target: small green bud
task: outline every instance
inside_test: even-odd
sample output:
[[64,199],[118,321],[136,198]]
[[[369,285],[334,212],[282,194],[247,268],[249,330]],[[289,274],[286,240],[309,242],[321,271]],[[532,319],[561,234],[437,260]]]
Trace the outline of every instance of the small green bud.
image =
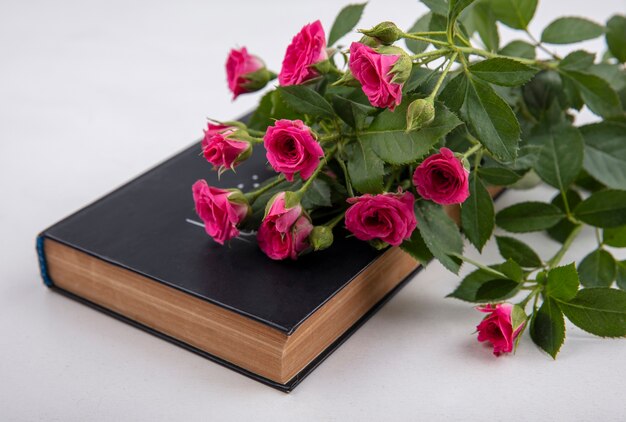
[[315,226],[309,236],[309,240],[311,245],[315,251],[320,251],[326,249],[332,245],[334,238],[331,227],[326,226]]
[[388,45],[392,44],[396,41],[402,37],[403,33],[394,23],[389,21],[385,21],[380,23],[372,28],[368,30],[358,30],[367,36],[374,38],[378,40],[382,43]]
[[429,124],[434,120],[435,112],[433,101],[428,99],[416,99],[407,107],[406,119],[407,125],[406,132],[419,129]]
[[367,46],[374,48],[378,47],[381,44],[379,40],[375,38],[365,35],[358,41],[358,42]]
[[245,74],[245,82],[241,84],[241,87],[245,89],[247,93],[257,91],[265,87],[267,83],[276,77],[276,74],[275,74],[264,67],[256,71]]
[[373,239],[369,241],[369,244],[377,250],[382,250],[388,247],[390,245],[389,244],[379,239]]

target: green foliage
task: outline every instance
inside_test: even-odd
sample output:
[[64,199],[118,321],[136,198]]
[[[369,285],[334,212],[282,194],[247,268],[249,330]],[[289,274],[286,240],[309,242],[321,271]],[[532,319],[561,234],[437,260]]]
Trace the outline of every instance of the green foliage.
[[360,20],[364,9],[367,3],[357,4],[349,5],[343,8],[335,19],[328,36],[328,46],[331,46],[344,36],[354,29]]
[[563,212],[556,206],[547,203],[530,201],[516,204],[499,211],[496,215],[496,224],[509,232],[519,233],[543,230],[551,227],[558,223],[564,216]]
[[542,33],[541,38],[542,42],[553,44],[569,44],[599,37],[604,34],[604,27],[586,19],[575,17],[563,17],[555,20],[546,27]]
[[622,63],[626,62],[626,17],[622,15],[616,15],[611,17],[607,23],[606,42],[611,53],[618,61]]
[[533,17],[537,6],[538,0],[493,0],[491,4],[497,19],[504,24],[514,29],[525,29]]
[[570,262],[570,264],[552,269],[548,272],[545,286],[544,295],[558,300],[569,301],[575,296],[579,288],[579,277],[574,264]]
[[461,218],[462,226],[465,235],[476,248],[480,251],[491,236],[495,225],[493,201],[491,196],[478,176],[474,173],[471,173],[469,183],[470,196],[463,204],[461,210]]
[[449,270],[457,274],[460,268],[460,260],[452,255],[456,254],[461,254],[463,250],[463,241],[456,225],[444,211],[440,206],[426,201],[418,201],[415,206],[416,217],[420,233],[425,243],[432,254],[439,261]]
[[619,290],[608,288],[587,288],[579,291],[577,295],[570,301],[564,302],[559,300],[558,305],[568,319],[578,327],[593,334],[603,337],[621,337],[626,335],[626,291]]
[[531,320],[530,333],[533,342],[555,359],[565,339],[565,324],[563,314],[556,302],[551,298],[547,298],[535,314]]
[[594,193],[589,197],[580,203],[574,210],[574,216],[584,223],[597,227],[606,228],[616,227],[626,225],[626,191],[608,189]]
[[520,266],[530,268],[538,268],[542,266],[542,262],[536,252],[525,243],[517,239],[506,236],[496,236],[497,246],[502,257],[506,259],[510,259],[518,263]]
[[604,122],[588,125],[581,127],[581,132],[584,139],[584,169],[599,181],[603,183],[607,186],[615,189],[626,188],[626,124],[617,122],[604,121]]
[[334,117],[334,110],[327,100],[314,90],[301,85],[293,85],[291,86],[278,87],[278,91],[286,104],[293,110],[299,113],[311,116],[324,117]]
[[535,74],[537,70],[515,60],[507,58],[494,58],[484,60],[470,66],[469,69],[472,74],[483,80],[497,85],[508,86],[516,86],[524,84],[530,80]]
[[601,249],[597,249],[586,256],[580,263],[578,267],[578,271],[581,284],[586,287],[609,287],[615,279],[616,275],[616,263],[613,257],[608,251]]
[[368,144],[361,141],[349,144],[346,148],[346,153],[348,160],[347,166],[351,183],[356,190],[362,193],[379,193],[383,191],[383,187],[384,165],[381,159],[376,155]]

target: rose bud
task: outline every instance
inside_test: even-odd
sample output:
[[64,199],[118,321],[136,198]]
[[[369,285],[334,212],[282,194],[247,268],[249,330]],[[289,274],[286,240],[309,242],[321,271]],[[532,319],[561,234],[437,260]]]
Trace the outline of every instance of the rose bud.
[[435,114],[435,108],[432,100],[424,99],[417,99],[408,105],[406,117],[407,125],[406,131],[417,130],[429,124],[434,120]]
[[414,196],[409,192],[387,193],[375,195],[368,194],[358,197],[350,198],[346,201],[352,205],[345,213],[345,224],[348,230],[354,234],[356,238],[366,241],[378,240],[394,246],[397,246],[410,237],[417,224],[414,211]]
[[372,105],[381,108],[388,108],[393,111],[397,105],[401,104],[402,96],[402,83],[392,82],[396,75],[393,69],[395,65],[400,59],[401,54],[380,54],[370,47],[359,43],[352,43],[350,49],[349,68],[352,74],[361,84],[363,90]]
[[218,243],[223,245],[225,241],[229,240],[239,235],[238,225],[241,224],[250,213],[251,209],[242,192],[236,189],[232,189],[226,190],[214,187],[208,186],[205,180],[198,180],[193,185],[192,190],[197,214],[204,223],[206,232]]
[[331,246],[334,240],[334,236],[331,227],[325,226],[315,226],[309,236],[310,243],[314,250],[319,251],[326,249]]
[[230,52],[226,62],[226,69],[228,86],[233,95],[233,100],[237,98],[240,94],[252,92],[262,89],[275,76],[265,68],[263,61],[257,57],[248,53],[246,48],[244,47],[239,50],[233,49]]
[[431,155],[422,162],[416,169],[413,176],[413,182],[419,194],[424,198],[443,205],[462,203],[468,198],[469,194],[468,170],[464,167],[460,159],[456,157],[450,149],[444,147],[440,149],[440,153]]
[[270,258],[276,260],[282,260],[288,258],[295,260],[302,253],[310,249],[309,236],[313,229],[313,226],[309,217],[300,204],[298,204],[290,208],[286,208],[285,203],[285,192],[280,192],[268,203],[267,212],[258,230],[257,238],[260,249]]
[[314,172],[324,154],[323,150],[319,143],[313,136],[309,128],[300,120],[291,121],[283,119],[275,122],[274,126],[268,127],[264,139],[264,145],[267,151],[266,155],[269,162],[275,171],[283,173],[288,181],[293,181],[295,172],[300,172],[300,176],[304,180],[308,179]]
[[522,330],[526,321],[526,315],[521,307],[507,303],[501,304],[480,306],[475,309],[488,314],[477,327],[478,335],[478,341],[483,342],[487,341],[492,344],[494,355],[499,356],[503,353],[509,353],[513,351],[515,346],[515,342]]
[[403,31],[400,30],[394,23],[389,21],[386,21],[379,24],[368,30],[358,30],[363,34],[370,37],[375,38],[383,44],[390,45],[392,44],[403,36]]
[[234,128],[222,125],[216,125],[209,123],[201,144],[204,157],[212,164],[222,172],[227,169],[232,169],[241,162],[248,158],[252,152],[252,147],[249,142],[236,139],[229,137],[236,133]]
[[326,44],[326,37],[321,22],[318,20],[310,24],[305,25],[298,34],[294,36],[291,43],[287,48],[280,72],[278,76],[278,81],[281,86],[294,85],[300,84],[319,75],[313,66],[317,63],[327,59]]

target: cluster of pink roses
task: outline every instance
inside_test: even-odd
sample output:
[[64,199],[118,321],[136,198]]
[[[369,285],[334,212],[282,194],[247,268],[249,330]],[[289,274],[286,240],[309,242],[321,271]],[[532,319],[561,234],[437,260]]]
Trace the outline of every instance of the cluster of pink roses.
[[[260,249],[273,260],[296,259],[303,253],[328,247],[332,241],[332,226],[315,226],[307,210],[302,205],[296,192],[282,192],[275,194],[267,203],[265,215],[258,229],[257,239]],[[346,229],[358,239],[370,242],[374,247],[398,246],[410,238],[417,225],[414,207],[416,198],[413,193],[398,188],[397,192],[389,192],[348,197],[344,217]],[[279,119],[266,129],[262,140],[269,165],[291,183],[297,174],[304,183],[315,175],[325,163],[326,155],[318,136],[300,120]],[[402,70],[403,56],[391,47],[376,50],[364,43],[354,42],[349,48],[348,74],[352,81],[357,81],[372,106],[393,110],[402,102],[402,90],[406,77],[406,69]],[[216,242],[222,244],[239,235],[239,227],[252,214],[250,203],[258,197],[258,193],[245,194],[237,189],[222,189],[210,186],[202,179],[193,184],[193,195],[197,214],[204,223],[206,231]],[[460,204],[469,197],[468,171],[461,158],[444,146],[419,164],[412,174],[413,186],[421,198],[443,205]],[[277,82],[282,86],[304,84],[320,76],[328,57],[325,34],[320,22],[316,21],[303,27],[287,48]],[[245,126],[209,123],[202,141],[202,149],[205,159],[221,172],[233,169],[251,155],[254,143],[262,141],[248,136]],[[228,86],[234,97],[263,88],[275,75],[266,69],[262,60],[242,48],[231,50],[226,65]],[[479,341],[488,341],[494,346],[494,355],[511,352],[523,326],[513,327],[511,304],[499,304],[476,308],[489,314],[478,326]],[[408,108],[425,123],[432,121],[435,108],[424,100],[416,100]],[[412,129],[416,121],[408,121],[408,128]]]

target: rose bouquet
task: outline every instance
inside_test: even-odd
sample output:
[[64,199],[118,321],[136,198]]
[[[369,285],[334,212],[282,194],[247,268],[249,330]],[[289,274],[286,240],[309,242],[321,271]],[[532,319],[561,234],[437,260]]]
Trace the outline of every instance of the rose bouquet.
[[[604,25],[575,17],[558,18],[546,27],[538,40],[526,29],[536,9],[537,0],[423,0],[430,10],[405,32],[389,21],[359,33],[354,42],[338,43],[357,26],[365,4],[347,6],[340,12],[327,36],[319,20],[304,26],[288,46],[278,75],[268,70],[262,60],[243,48],[231,51],[226,64],[228,86],[234,97],[262,89],[276,77],[279,85],[265,94],[249,121],[210,121],[202,143],[203,154],[218,172],[233,171],[251,155],[253,148],[264,148],[268,162],[277,175],[252,192],[210,187],[202,179],[192,186],[196,210],[211,238],[223,245],[244,229],[255,231],[260,249],[272,260],[307,258],[302,255],[332,247],[334,235],[352,235],[378,249],[398,246],[424,264],[435,258],[456,274],[464,262],[476,267],[450,296],[476,304],[487,315],[478,326],[478,340],[490,342],[496,355],[513,351],[521,333],[527,330],[535,343],[555,358],[565,338],[564,316],[581,329],[602,337],[626,336],[626,261],[617,262],[606,247],[626,247],[626,117],[622,108],[626,100],[626,17],[615,15]],[[528,188],[542,182],[556,189],[552,202],[526,201],[495,212],[491,193],[503,188]],[[495,238],[504,262],[487,266],[463,256],[463,235],[479,252],[493,235],[495,225],[512,234]],[[580,263],[561,264],[561,259],[586,224],[596,230],[598,242]],[[568,44],[604,36],[609,49],[600,57],[578,49],[563,58],[550,51],[549,44]],[[562,245],[553,257],[541,257],[514,234],[541,231]],[[529,41],[516,40],[500,47],[498,24],[520,30]],[[575,114],[585,106],[600,118],[597,123],[576,127]],[[460,203],[460,225],[455,224],[443,208]]]

